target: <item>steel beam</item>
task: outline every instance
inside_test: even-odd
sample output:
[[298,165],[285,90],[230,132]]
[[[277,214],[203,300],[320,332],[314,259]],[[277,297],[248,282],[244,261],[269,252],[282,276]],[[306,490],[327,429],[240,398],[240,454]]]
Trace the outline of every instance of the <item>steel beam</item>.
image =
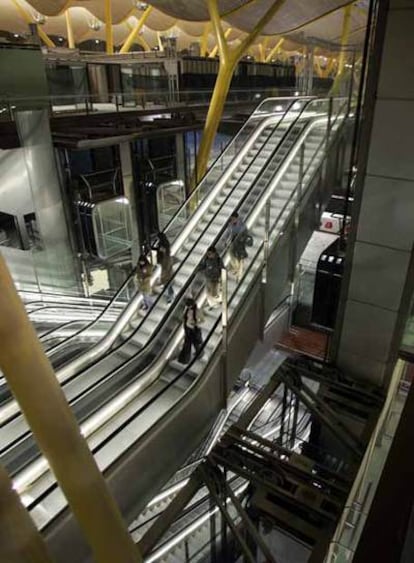
[[153,10],[153,6],[148,6],[142,14],[141,17],[126,39],[119,52],[122,54],[128,53],[131,47],[136,40],[139,33],[145,24],[146,21]]
[[137,563],[141,561],[138,551],[132,540],[85,439],[80,432],[78,424],[41,345],[14,286],[4,260],[0,255],[0,368],[32,431],[41,451],[49,462],[51,468],[82,530],[92,549],[95,560],[100,563],[111,563],[118,561]]
[[181,512],[199,489],[202,484],[201,475],[198,469],[191,476],[189,481],[185,486],[174,498],[163,512],[157,519],[154,524],[150,527],[141,539],[139,545],[143,557],[147,557],[148,555]]

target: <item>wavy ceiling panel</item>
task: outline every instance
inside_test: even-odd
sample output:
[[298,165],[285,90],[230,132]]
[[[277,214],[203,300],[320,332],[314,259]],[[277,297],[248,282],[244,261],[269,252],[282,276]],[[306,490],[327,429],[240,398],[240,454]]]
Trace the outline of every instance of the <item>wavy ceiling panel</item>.
[[[270,47],[278,39],[273,36],[290,34],[292,41],[303,43],[312,39],[328,41],[335,43],[340,42],[343,20],[343,12],[340,8],[347,4],[350,0],[287,0],[263,32],[273,35],[268,44]],[[21,6],[32,15],[38,13],[48,16],[44,26],[46,33],[67,35],[62,20],[64,10],[70,6],[75,37],[93,36],[96,20],[100,21],[99,35],[103,37],[105,25],[105,0],[18,0]],[[184,37],[180,44],[187,38],[192,42],[203,34],[208,17],[207,0],[149,0],[154,8],[146,22],[145,34],[152,30],[166,33],[174,27],[184,33]],[[219,0],[219,7],[225,18],[223,25],[224,29],[232,28],[228,41],[233,41],[242,37],[245,31],[249,31],[275,0]],[[0,28],[21,34],[28,30],[26,23],[16,8],[12,0],[0,0]],[[143,12],[136,7],[139,3],[135,0],[112,0],[112,9],[113,23],[120,25],[127,21],[134,25]],[[360,1],[359,8],[353,10],[351,31],[349,44],[359,44],[363,41],[366,16]],[[128,33],[130,29],[127,24],[118,29],[114,25],[115,43],[123,40],[123,35],[119,30]],[[209,43],[214,42],[214,33],[209,34]],[[257,39],[256,43],[263,40],[262,36]],[[152,45],[151,41],[145,36],[146,40]]]

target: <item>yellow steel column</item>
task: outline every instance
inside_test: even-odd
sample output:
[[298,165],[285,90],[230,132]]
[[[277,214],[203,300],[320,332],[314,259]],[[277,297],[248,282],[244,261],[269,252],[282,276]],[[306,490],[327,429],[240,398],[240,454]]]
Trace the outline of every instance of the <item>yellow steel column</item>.
[[12,487],[12,483],[7,473],[4,468],[0,465],[0,561],[6,563],[53,563],[46,546],[41,536],[29,514],[22,504],[18,495]]
[[253,30],[242,42],[237,48],[230,50],[223,31],[217,0],[208,0],[208,6],[212,25],[216,35],[218,48],[220,56],[220,65],[204,128],[202,137],[197,157],[197,176],[193,178],[190,189],[194,189],[196,185],[204,175],[207,169],[211,149],[222,115],[225,102],[235,67],[240,59],[261,32],[262,30],[285,2],[287,0],[276,0],[256,24]]
[[352,19],[351,20],[352,10],[352,3],[343,8],[344,14],[343,19],[343,23],[341,41],[341,49],[338,61],[337,73],[333,84],[330,93],[334,95],[338,94],[340,84],[343,78],[346,59],[346,53],[345,49],[349,39],[350,32]]
[[106,33],[106,52],[109,54],[113,54],[114,52],[113,36],[112,17],[112,0],[105,0],[105,23],[106,29],[105,27]]
[[265,60],[265,62],[270,62],[273,57],[277,54],[278,54],[283,44],[284,40],[284,38],[281,38],[277,43],[271,50],[269,54],[267,56]]
[[66,23],[67,31],[68,46],[72,49],[75,48],[75,43],[72,25],[71,17],[70,12],[70,8],[67,8],[65,12]]
[[[219,50],[219,48],[218,43],[217,43],[212,50],[209,55],[209,58],[215,58]],[[229,37],[232,31],[232,29],[231,27],[227,29],[224,34],[224,38],[227,40]]]
[[204,28],[203,33],[200,40],[200,56],[205,57],[207,56],[208,41],[208,37],[210,33],[211,29],[211,23],[209,22],[205,24]]
[[152,6],[148,6],[142,14],[139,20],[126,39],[119,53],[128,53],[131,47],[135,41],[139,33],[152,11]]
[[270,37],[268,36],[267,35],[259,45],[259,62],[266,62],[266,51]]
[[[18,0],[12,0],[13,3],[23,19],[29,24],[36,23],[30,13],[25,10]],[[37,24],[37,31],[40,38],[41,38],[45,45],[51,48],[56,47],[55,43],[53,42],[40,26],[41,25]]]
[[117,507],[110,494],[103,477],[85,440],[81,434],[79,427],[34,330],[27,316],[23,305],[15,289],[4,260],[0,255],[0,367],[16,400],[17,400],[41,450],[48,460],[52,470],[82,530],[92,549],[94,560],[100,563],[137,563],[142,560],[127,530]]

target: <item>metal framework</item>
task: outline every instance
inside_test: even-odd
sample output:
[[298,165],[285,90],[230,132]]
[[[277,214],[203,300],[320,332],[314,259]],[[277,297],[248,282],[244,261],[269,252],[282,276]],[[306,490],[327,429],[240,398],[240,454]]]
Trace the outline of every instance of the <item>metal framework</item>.
[[[372,389],[345,379],[336,369],[315,367],[300,359],[285,361],[235,424],[224,435],[194,472],[190,479],[143,537],[139,544],[145,558],[149,555],[172,524],[180,518],[188,519],[191,512],[190,501],[203,486],[207,488],[211,504],[210,514],[221,513],[221,530],[217,531],[216,517],[210,517],[210,532],[212,561],[230,560],[228,530],[238,555],[243,555],[245,561],[255,562],[258,549],[264,556],[266,561],[277,563],[260,532],[260,523],[264,520],[307,543],[312,551],[311,561],[321,561],[331,535],[341,513],[351,485],[355,465],[345,475],[329,467],[316,457],[296,453],[293,448],[295,440],[290,439],[297,433],[299,402],[305,404],[312,414],[348,451],[355,462],[361,459],[363,445],[358,437],[342,422],[340,414],[354,413],[363,418],[368,426],[370,418],[379,412],[383,398]],[[282,388],[283,405],[279,433],[272,442],[250,429],[267,403]],[[250,484],[245,489],[243,503],[225,477],[231,474],[233,480]],[[321,397],[310,389],[304,378],[319,382]],[[335,400],[342,408],[334,410]],[[294,412],[287,416],[289,408]]]

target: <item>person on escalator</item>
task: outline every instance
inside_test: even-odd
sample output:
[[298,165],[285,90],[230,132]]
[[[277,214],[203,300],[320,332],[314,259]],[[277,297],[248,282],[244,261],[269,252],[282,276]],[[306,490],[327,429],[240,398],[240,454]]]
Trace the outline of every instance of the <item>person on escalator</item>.
[[185,299],[185,307],[183,315],[184,339],[183,346],[178,357],[178,363],[187,364],[191,361],[191,353],[192,347],[194,347],[196,357],[200,353],[202,345],[202,336],[200,327],[201,317],[199,313],[196,301],[193,298],[189,297]]
[[163,232],[159,232],[157,236],[158,240],[157,253],[157,262],[161,267],[160,284],[166,288],[166,297],[167,303],[171,303],[174,298],[174,291],[172,283],[170,281],[173,274],[173,269],[172,267],[173,263],[170,251],[170,243],[167,237]]
[[153,267],[145,255],[141,255],[138,261],[136,271],[136,283],[138,291],[142,292],[143,300],[143,310],[149,310],[152,306],[154,302],[154,297],[151,282],[151,278],[153,271]]
[[206,288],[208,308],[211,309],[218,305],[221,301],[221,290],[220,286],[221,276],[221,271],[224,267],[223,262],[215,247],[213,246],[208,248],[206,255],[199,266],[198,270],[204,273],[206,282]]
[[244,268],[244,261],[247,257],[246,245],[248,236],[248,231],[246,226],[237,212],[233,212],[230,219],[227,231],[227,240],[230,245],[230,273],[234,275],[237,281],[240,281]]

